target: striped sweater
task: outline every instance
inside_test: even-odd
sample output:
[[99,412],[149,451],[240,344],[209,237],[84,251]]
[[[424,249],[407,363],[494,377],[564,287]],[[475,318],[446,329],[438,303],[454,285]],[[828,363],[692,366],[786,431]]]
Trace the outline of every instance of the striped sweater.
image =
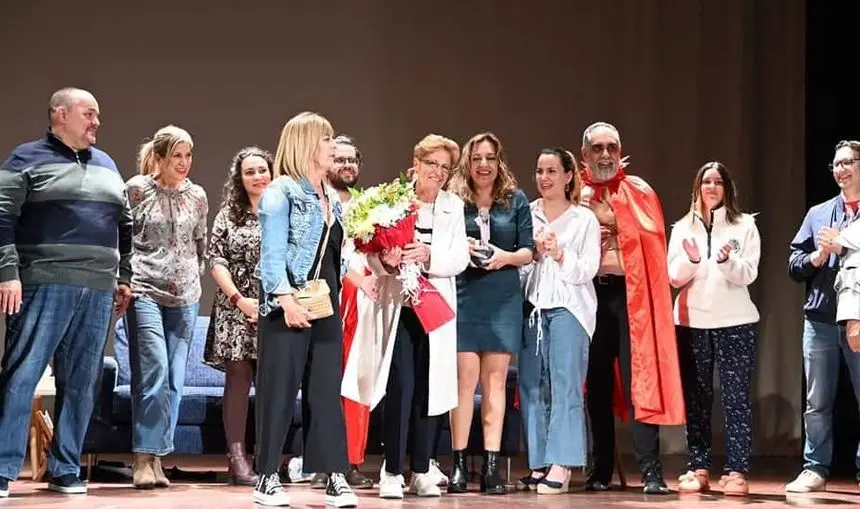
[[131,279],[132,220],[123,180],[113,160],[103,151],[93,148],[75,152],[49,131],[44,138],[18,146],[0,166],[0,281],[20,280],[22,284],[64,284],[112,291],[118,281],[128,283]]

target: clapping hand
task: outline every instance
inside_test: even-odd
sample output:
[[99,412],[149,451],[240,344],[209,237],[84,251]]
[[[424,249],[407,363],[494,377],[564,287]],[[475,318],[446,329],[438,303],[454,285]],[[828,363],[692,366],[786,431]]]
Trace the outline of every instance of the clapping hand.
[[819,230],[817,237],[819,248],[822,252],[829,253],[839,254],[842,248],[841,246],[836,240],[840,232],[836,228],[828,227],[824,227]]
[[727,243],[721,247],[717,255],[717,263],[721,263],[725,262],[728,258],[733,248],[732,244]]
[[684,239],[682,242],[682,246],[688,257],[691,263],[698,263],[701,259],[701,255],[697,244],[695,239]]

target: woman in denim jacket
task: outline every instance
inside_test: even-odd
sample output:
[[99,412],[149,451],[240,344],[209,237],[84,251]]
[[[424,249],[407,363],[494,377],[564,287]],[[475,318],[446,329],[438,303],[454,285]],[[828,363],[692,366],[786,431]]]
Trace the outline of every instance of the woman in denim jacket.
[[[275,179],[263,194],[258,211],[261,227],[261,302],[259,315],[258,368],[256,384],[257,466],[260,478],[253,492],[253,501],[265,505],[289,505],[290,501],[279,480],[278,471],[282,448],[292,421],[296,397],[302,391],[302,422],[305,471],[329,473],[325,503],[338,507],[355,507],[358,501],[343,476],[348,468],[345,426],[340,399],[342,335],[338,296],[341,279],[341,248],[343,240],[340,205],[336,192],[326,184],[325,177],[334,160],[333,130],[329,122],[319,115],[306,112],[293,117],[284,126],[275,158],[274,171]],[[308,312],[296,299],[293,293],[317,277],[327,283],[334,315],[313,320]]]

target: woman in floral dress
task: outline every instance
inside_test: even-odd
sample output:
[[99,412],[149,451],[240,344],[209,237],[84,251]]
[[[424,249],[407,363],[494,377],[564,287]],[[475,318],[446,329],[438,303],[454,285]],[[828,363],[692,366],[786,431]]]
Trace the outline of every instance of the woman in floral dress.
[[223,423],[228,446],[227,450],[229,483],[254,486],[258,480],[245,451],[245,427],[248,410],[248,398],[255,371],[259,284],[254,274],[260,255],[260,226],[257,216],[257,205],[264,190],[272,180],[272,155],[256,147],[243,148],[234,158],[224,188],[223,202],[213,224],[208,253],[211,274],[218,287],[213,304],[204,355],[204,363],[225,372],[226,378],[223,402]]

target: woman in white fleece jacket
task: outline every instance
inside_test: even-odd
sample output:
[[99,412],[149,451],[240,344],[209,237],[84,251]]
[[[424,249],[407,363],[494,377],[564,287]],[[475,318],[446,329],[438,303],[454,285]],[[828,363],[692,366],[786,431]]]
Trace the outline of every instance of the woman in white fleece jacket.
[[679,492],[707,491],[709,487],[708,475],[712,460],[711,420],[713,400],[713,368],[717,364],[726,419],[726,446],[727,460],[720,483],[727,495],[747,495],[747,480],[752,434],[751,384],[756,358],[758,310],[749,297],[748,287],[757,277],[760,254],[760,239],[753,215],[740,212],[736,188],[726,167],[720,162],[709,162],[700,168],[694,180],[691,210],[673,226],[668,247],[668,270],[671,284],[679,290],[674,307],[687,417],[686,433],[689,453],[689,471],[679,478]]

